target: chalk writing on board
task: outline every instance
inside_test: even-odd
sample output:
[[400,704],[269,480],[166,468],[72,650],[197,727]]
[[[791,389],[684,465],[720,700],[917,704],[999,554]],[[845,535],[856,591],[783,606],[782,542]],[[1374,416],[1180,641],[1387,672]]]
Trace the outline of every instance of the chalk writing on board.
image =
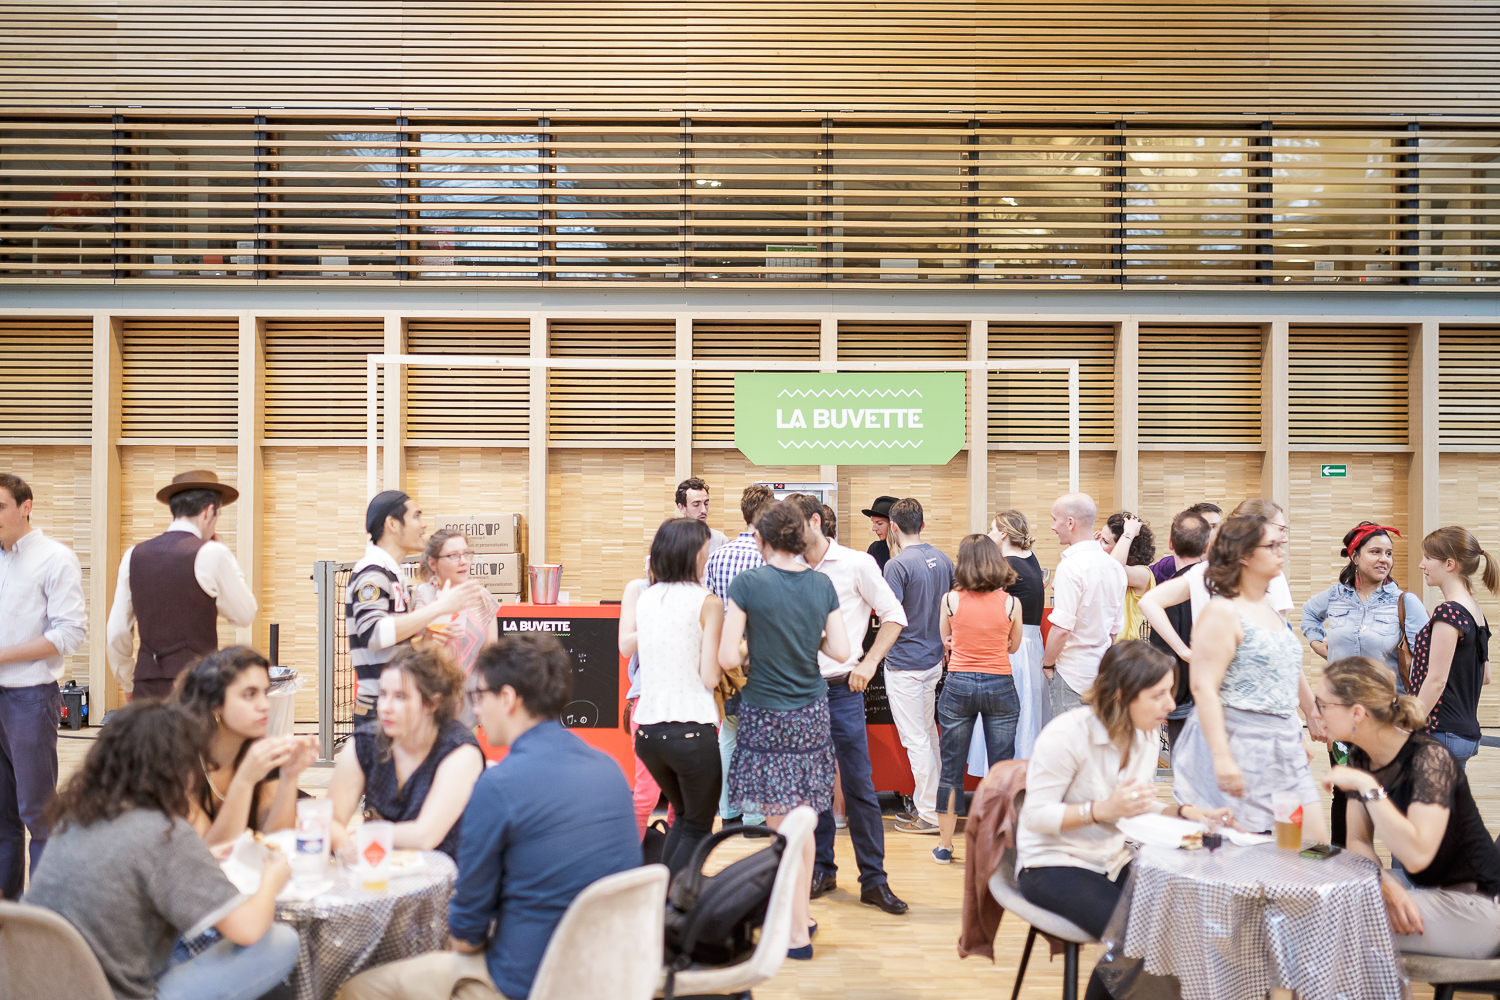
[[620,719],[619,682],[618,621],[613,618],[501,618],[501,633],[543,632],[554,635],[569,653],[574,663],[572,698],[564,709],[561,720],[568,728],[616,728]]

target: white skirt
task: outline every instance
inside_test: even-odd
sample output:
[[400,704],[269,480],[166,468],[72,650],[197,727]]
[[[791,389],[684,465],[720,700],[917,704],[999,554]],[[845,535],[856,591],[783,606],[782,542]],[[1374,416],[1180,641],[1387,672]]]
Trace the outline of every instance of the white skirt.
[[[1020,710],[1015,737],[1014,760],[1030,759],[1036,737],[1051,718],[1051,707],[1040,664],[1043,648],[1040,627],[1027,625],[1023,627],[1022,645],[1010,657],[1012,676],[1020,704]],[[976,724],[970,747],[967,769],[970,775],[982,777],[988,772],[988,760],[983,727]]]

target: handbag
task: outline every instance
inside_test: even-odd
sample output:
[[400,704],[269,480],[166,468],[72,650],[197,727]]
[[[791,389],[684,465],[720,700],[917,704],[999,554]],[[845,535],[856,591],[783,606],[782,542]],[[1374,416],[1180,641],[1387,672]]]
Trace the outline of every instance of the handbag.
[[1410,672],[1412,655],[1405,625],[1406,617],[1404,597],[1408,594],[1402,591],[1398,597],[1398,630],[1399,634],[1396,648],[1398,673],[1403,687],[1407,692],[1411,694],[1411,683]]

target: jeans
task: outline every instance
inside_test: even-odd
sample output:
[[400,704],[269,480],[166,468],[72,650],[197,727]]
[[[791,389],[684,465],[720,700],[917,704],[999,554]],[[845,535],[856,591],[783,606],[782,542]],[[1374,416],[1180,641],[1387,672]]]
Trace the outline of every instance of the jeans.
[[[728,800],[728,783],[727,779],[732,759],[737,746],[738,713],[726,714],[721,722],[718,738],[721,762],[721,768],[724,779],[719,804],[719,814],[725,821],[742,817],[738,810],[731,810]],[[743,817],[743,824],[750,826],[764,825],[765,816],[747,815]]]
[[0,689],[0,896],[13,901],[21,897],[27,872],[25,834],[31,834],[29,871],[35,872],[45,849],[50,831],[43,814],[55,791],[58,778],[57,740],[62,701],[56,681],[40,685]]
[[940,764],[939,739],[935,718],[936,687],[941,675],[941,665],[936,665],[926,670],[885,670],[888,700],[901,742],[907,753],[914,781],[913,799],[918,817],[931,825],[937,825],[936,796]]
[[[1018,874],[1017,883],[1021,895],[1033,904],[1064,917],[1097,938],[1102,937],[1127,882],[1131,868],[1128,864],[1112,882],[1106,875],[1071,866],[1025,868]],[[1085,1000],[1106,1000],[1109,996],[1096,969],[1089,979]]]
[[300,939],[296,930],[285,924],[273,923],[254,945],[240,946],[224,938],[198,956],[171,967],[158,982],[156,1000],[256,1000],[277,986],[293,971],[299,955]]
[[941,773],[936,796],[936,808],[939,813],[948,813],[950,799],[954,799],[951,812],[960,816],[967,814],[964,793],[965,764],[977,717],[982,719],[989,767],[1013,757],[1015,736],[1020,710],[1020,704],[1012,676],[950,670],[936,708],[937,720],[940,727]]
[[1473,739],[1450,732],[1437,731],[1428,734],[1433,738],[1448,748],[1454,757],[1461,771],[1466,770],[1467,761],[1477,754],[1480,744],[1479,739]]
[[1047,680],[1047,686],[1052,712],[1054,718],[1083,704],[1079,693],[1074,691],[1058,672],[1054,670],[1051,678]]
[[[881,810],[874,789],[865,720],[864,693],[852,691],[846,681],[828,686],[831,737],[838,763],[849,833],[860,874],[858,879],[863,890],[887,882],[887,875],[883,867],[884,851],[884,828]],[[815,836],[816,844],[815,870],[829,875],[836,875],[834,819],[831,809],[819,813]]]
[[723,783],[723,774],[715,726],[694,722],[663,722],[638,726],[635,739],[636,755],[645,763],[676,813],[664,846],[662,859],[674,876],[687,865],[695,848],[711,831]]

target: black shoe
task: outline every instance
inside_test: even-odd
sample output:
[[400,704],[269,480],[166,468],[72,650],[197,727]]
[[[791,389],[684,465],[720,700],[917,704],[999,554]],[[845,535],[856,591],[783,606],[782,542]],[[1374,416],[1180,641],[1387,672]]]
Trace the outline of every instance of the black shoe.
[[815,871],[811,883],[810,899],[817,899],[823,897],[836,889],[836,875]]
[[888,914],[897,915],[906,913],[909,909],[908,904],[901,900],[891,891],[886,883],[880,883],[862,891],[860,898],[861,903],[875,906]]
[[736,816],[723,819],[721,825],[721,829],[728,829],[741,826],[743,825],[743,820],[741,816]]

